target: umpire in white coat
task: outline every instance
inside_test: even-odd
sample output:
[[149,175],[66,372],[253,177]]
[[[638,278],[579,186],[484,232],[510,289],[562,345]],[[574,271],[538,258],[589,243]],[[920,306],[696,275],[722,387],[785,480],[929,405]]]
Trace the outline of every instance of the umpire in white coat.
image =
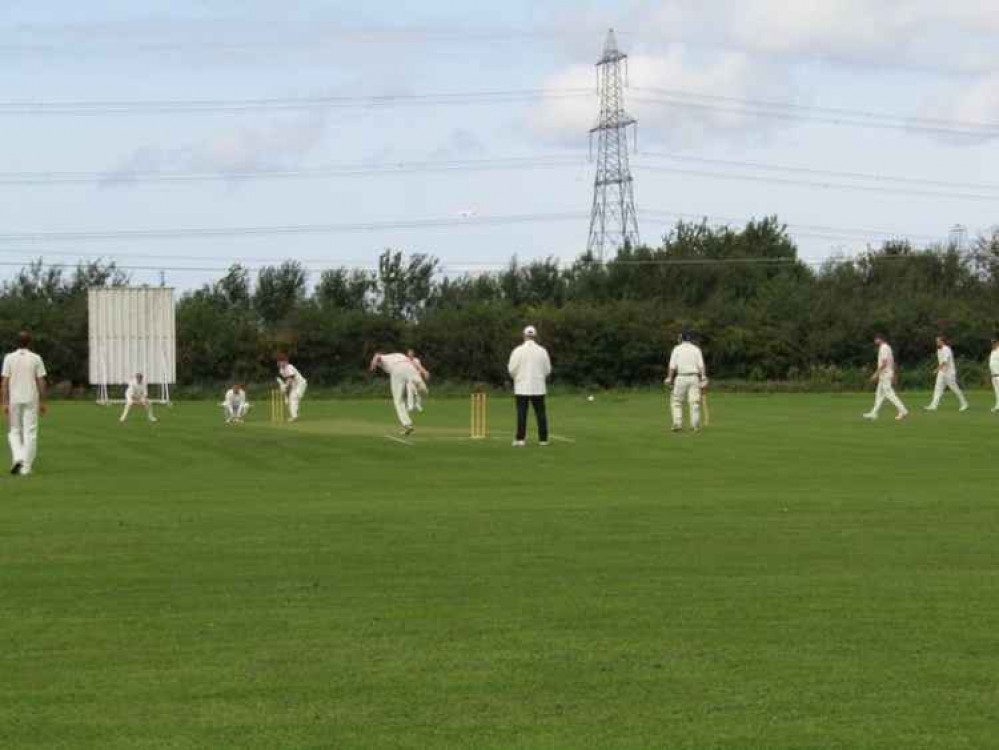
[[508,365],[508,372],[513,380],[516,403],[517,422],[516,435],[513,443],[513,447],[523,447],[526,443],[528,406],[533,407],[538,427],[539,444],[543,446],[548,445],[549,434],[545,400],[546,394],[546,380],[551,372],[551,363],[547,350],[536,342],[537,331],[533,326],[527,326],[523,332],[524,342],[511,353]]

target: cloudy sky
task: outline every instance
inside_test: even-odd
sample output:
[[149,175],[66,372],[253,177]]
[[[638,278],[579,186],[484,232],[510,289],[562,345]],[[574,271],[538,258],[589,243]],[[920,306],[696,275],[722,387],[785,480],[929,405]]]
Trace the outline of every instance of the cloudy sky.
[[371,3],[300,0],[294,3],[212,0],[48,2],[6,0],[0,12],[0,276],[33,256],[56,262],[105,256],[132,268],[137,282],[155,282],[164,268],[169,283],[190,288],[236,260],[252,265],[297,257],[312,267],[371,264],[384,247],[436,254],[453,272],[493,268],[513,256],[575,258],[585,247],[593,180],[586,133],[597,117],[593,67],[610,26],[630,57],[628,109],[640,121],[634,167],[642,239],[653,244],[679,217],[734,223],[775,213],[789,225],[807,259],[854,253],[891,235],[943,242],[954,225],[965,225],[973,236],[999,222],[994,210],[999,192],[999,6],[968,0],[756,0],[562,1]]

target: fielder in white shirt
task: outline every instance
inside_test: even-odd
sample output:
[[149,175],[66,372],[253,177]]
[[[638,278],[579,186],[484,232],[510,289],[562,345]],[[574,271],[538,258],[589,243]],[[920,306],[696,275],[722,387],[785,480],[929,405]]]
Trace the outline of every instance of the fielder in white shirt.
[[508,371],[514,382],[517,424],[513,447],[522,447],[526,445],[528,407],[533,408],[537,424],[539,445],[548,446],[549,430],[546,406],[546,380],[551,372],[551,362],[547,350],[536,342],[537,331],[533,326],[527,326],[523,332],[524,342],[512,351],[508,364]]
[[991,412],[999,412],[999,338],[992,339],[992,349],[989,360],[990,377],[992,382],[996,397],[996,403]]
[[300,401],[304,397],[307,387],[307,381],[297,369],[288,360],[287,356],[283,354],[277,355],[278,376],[277,380],[284,396],[288,409],[289,417],[288,422],[294,422],[298,419]]
[[875,402],[871,411],[864,414],[863,418],[871,420],[877,419],[878,413],[885,400],[889,401],[897,408],[896,420],[900,421],[908,417],[908,411],[895,392],[893,386],[895,379],[895,364],[892,349],[883,335],[877,334],[873,340],[878,349],[878,356],[876,369],[870,380],[877,383]]
[[125,422],[132,406],[137,405],[143,406],[146,410],[149,422],[156,422],[158,421],[154,414],[152,404],[149,399],[147,386],[142,373],[137,373],[134,378],[128,385],[125,392],[125,405],[119,421]]
[[374,372],[379,369],[389,375],[391,392],[398,419],[403,428],[402,434],[408,435],[415,431],[406,400],[410,387],[419,388],[418,383],[423,381],[413,363],[407,355],[400,353],[383,354],[376,351],[369,365],[369,371]]
[[410,412],[415,411],[422,412],[422,396],[428,394],[428,389],[426,381],[429,380],[430,374],[422,364],[421,360],[417,357],[413,349],[407,350],[407,356],[418,373],[418,378],[409,382],[407,385],[406,398],[407,396],[407,408]]
[[958,385],[956,364],[952,350],[945,338],[941,336],[936,338],[936,343],[938,364],[936,370],[936,381],[932,401],[925,409],[929,411],[936,411],[946,388],[949,388],[957,396],[960,405],[959,410],[965,412],[968,408],[968,402]]
[[250,408],[246,392],[241,383],[235,383],[233,387],[226,391],[222,405],[225,415],[225,420],[227,424],[238,424],[242,423]]
[[12,457],[11,475],[23,475],[31,474],[37,451],[38,417],[48,412],[45,401],[47,389],[45,378],[47,373],[41,357],[30,350],[31,337],[26,331],[18,334],[18,349],[4,357],[0,385],[0,399],[9,424],[8,438]]
[[672,388],[671,395],[672,431],[679,432],[683,427],[683,401],[687,401],[689,408],[691,426],[695,432],[700,431],[700,407],[702,395],[701,390],[707,386],[706,369],[701,349],[692,343],[690,334],[685,332],[680,335],[678,345],[671,351],[666,382]]

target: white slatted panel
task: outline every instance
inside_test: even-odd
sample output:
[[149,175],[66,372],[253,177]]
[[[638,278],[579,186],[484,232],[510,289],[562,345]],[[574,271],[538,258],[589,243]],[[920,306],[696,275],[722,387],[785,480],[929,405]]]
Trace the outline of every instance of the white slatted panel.
[[176,341],[173,290],[168,288],[91,289],[88,296],[89,342],[89,374],[91,384],[117,385],[127,383],[140,371],[145,375],[147,382],[154,384],[172,384],[176,382]]

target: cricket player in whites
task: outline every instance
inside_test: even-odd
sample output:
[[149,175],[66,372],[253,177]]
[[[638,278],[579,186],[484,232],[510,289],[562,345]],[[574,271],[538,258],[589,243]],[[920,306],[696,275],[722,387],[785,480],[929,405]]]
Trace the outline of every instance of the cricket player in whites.
[[226,424],[239,424],[243,423],[244,419],[250,408],[247,396],[242,384],[237,383],[225,393],[224,400],[221,404],[224,410]]
[[430,374],[416,355],[414,349],[407,349],[407,356],[417,372],[419,377],[415,380],[410,381],[407,385],[407,390],[406,394],[407,402],[407,409],[411,412],[415,411],[422,412],[422,396],[428,394],[428,388],[425,381],[429,380]]
[[680,334],[678,343],[672,350],[669,361],[666,383],[671,389],[672,432],[680,432],[683,427],[683,403],[685,399],[689,405],[691,427],[697,433],[701,428],[700,407],[703,389],[707,386],[706,370],[702,352],[699,347],[692,343],[690,333],[684,332]]
[[125,406],[119,420],[121,423],[125,422],[133,405],[138,405],[143,406],[146,410],[149,422],[154,423],[158,421],[154,414],[151,402],[148,397],[148,389],[142,373],[137,373],[134,378],[128,385],[125,392]]
[[943,336],[937,336],[936,343],[938,364],[936,370],[936,382],[932,401],[924,410],[931,411],[937,410],[945,389],[949,388],[957,397],[959,401],[959,411],[966,411],[968,407],[968,402],[958,385],[956,365],[951,347]]
[[884,335],[878,334],[874,337],[874,342],[878,349],[877,367],[870,380],[877,383],[875,402],[871,411],[864,414],[863,418],[871,420],[877,419],[879,410],[887,398],[897,409],[896,421],[904,420],[909,412],[896,394],[893,386],[895,379],[895,366],[893,352]]
[[11,475],[30,475],[37,452],[38,417],[46,413],[46,370],[41,357],[30,350],[31,338],[27,332],[21,331],[18,336],[17,349],[4,357],[0,382],[0,400],[9,425],[8,439],[12,455]]
[[278,376],[277,381],[287,403],[289,416],[288,421],[293,422],[297,420],[299,412],[299,404],[307,389],[307,382],[295,366],[289,362],[287,355],[282,353],[277,356]]
[[996,396],[996,401],[995,405],[991,411],[994,413],[999,412],[999,337],[992,339],[992,349],[989,360],[989,366],[990,376]]
[[389,375],[391,391],[393,402],[399,421],[402,426],[402,434],[409,435],[414,431],[414,427],[407,404],[407,393],[411,387],[419,387],[417,382],[422,382],[421,376],[408,355],[400,353],[383,354],[376,351],[369,365],[369,371],[374,372],[379,369]]

